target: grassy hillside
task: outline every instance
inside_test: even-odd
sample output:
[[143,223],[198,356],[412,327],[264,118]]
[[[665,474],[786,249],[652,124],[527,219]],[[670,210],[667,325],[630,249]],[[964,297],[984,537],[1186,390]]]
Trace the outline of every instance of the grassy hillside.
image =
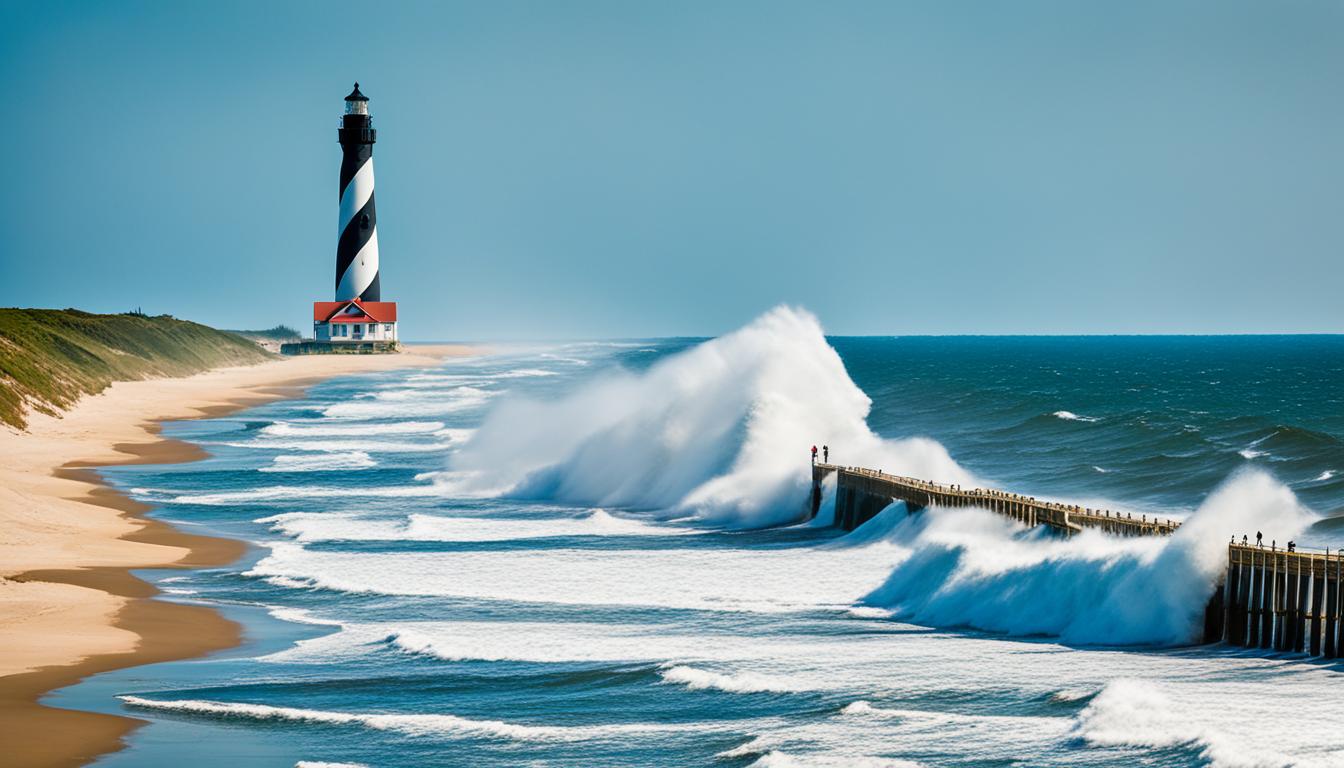
[[26,425],[26,409],[52,414],[71,406],[83,395],[101,392],[114,381],[185,375],[220,366],[255,363],[268,359],[271,355],[245,338],[165,315],[152,317],[139,314],[98,315],[74,310],[0,309],[0,421],[22,430]]

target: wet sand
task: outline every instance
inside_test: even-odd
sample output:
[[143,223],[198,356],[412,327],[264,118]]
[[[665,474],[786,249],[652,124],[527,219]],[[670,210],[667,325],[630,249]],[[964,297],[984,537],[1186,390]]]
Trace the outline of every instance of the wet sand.
[[208,456],[200,447],[160,436],[159,421],[213,417],[301,393],[306,386],[336,375],[436,364],[448,356],[470,354],[469,347],[417,346],[398,356],[318,356],[282,359],[249,367],[221,369],[186,378],[116,383],[104,393],[83,399],[59,418],[33,414],[27,432],[0,431],[0,655],[0,739],[7,767],[81,765],[122,746],[124,736],[145,722],[134,718],[52,708],[39,703],[44,694],[100,672],[138,665],[194,657],[239,644],[240,627],[209,608],[155,600],[158,590],[129,572],[138,568],[197,568],[229,564],[247,550],[243,542],[188,533],[144,516],[148,507],[101,483],[96,467],[124,464],[190,462]]

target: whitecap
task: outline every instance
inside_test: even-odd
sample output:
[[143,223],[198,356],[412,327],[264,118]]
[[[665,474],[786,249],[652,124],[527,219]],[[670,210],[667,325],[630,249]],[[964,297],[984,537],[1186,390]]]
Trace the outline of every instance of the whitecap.
[[271,486],[245,491],[189,494],[178,494],[162,500],[163,503],[215,506],[296,499],[341,498],[395,498],[436,496],[438,492],[433,485],[370,487]]
[[319,419],[290,421],[278,421],[259,430],[262,435],[282,437],[305,437],[350,436],[433,433],[444,428],[443,422],[431,421],[385,422],[361,424],[338,424]]
[[302,451],[334,453],[350,453],[360,451],[367,453],[424,453],[446,451],[450,444],[439,442],[403,442],[379,440],[335,439],[305,439],[272,437],[246,441],[230,441],[204,444],[250,449]]
[[1096,746],[1163,747],[1188,746],[1200,749],[1200,756],[1216,768],[1256,768],[1260,766],[1281,766],[1295,763],[1285,755],[1258,753],[1250,749],[1234,734],[1198,721],[1198,714],[1174,703],[1162,688],[1148,681],[1120,678],[1108,683],[1076,718],[1074,734],[1088,744]]
[[789,753],[779,750],[771,750],[752,763],[748,768],[922,768],[919,763],[901,759],[861,755],[814,755]]
[[730,673],[720,673],[683,665],[675,665],[663,669],[659,673],[665,683],[682,685],[691,690],[706,690],[710,689],[733,693],[790,692],[806,690],[805,686],[793,681],[749,671]]
[[1066,410],[1061,410],[1053,413],[1052,415],[1062,420],[1086,422],[1095,422],[1099,421],[1099,417],[1082,416]]
[[335,725],[354,725],[380,730],[395,731],[415,736],[450,736],[500,739],[514,741],[574,741],[710,728],[711,724],[644,724],[640,723],[582,726],[551,726],[527,725],[495,720],[479,720],[441,714],[406,714],[354,713],[245,703],[190,699],[178,700],[155,700],[133,695],[120,695],[119,700],[135,708],[263,722],[283,721]]
[[355,513],[329,512],[305,512],[285,513],[259,519],[254,522],[273,524],[271,530],[302,542],[343,541],[405,541],[484,542],[560,537],[631,536],[672,536],[698,533],[695,529],[654,524],[611,514],[598,508],[580,516],[523,518],[467,517],[414,513],[404,518],[371,517]]
[[287,472],[345,471],[371,468],[378,464],[365,451],[356,451],[347,453],[325,453],[301,455],[279,455],[274,457],[270,466],[259,467],[257,471],[266,473]]

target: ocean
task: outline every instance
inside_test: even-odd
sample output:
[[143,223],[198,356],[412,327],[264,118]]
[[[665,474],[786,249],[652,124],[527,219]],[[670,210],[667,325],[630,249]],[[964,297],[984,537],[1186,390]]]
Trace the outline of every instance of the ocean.
[[[1230,535],[1344,547],[1344,336],[831,338],[807,313],[778,309],[719,339],[668,339],[510,346],[429,368],[330,379],[297,398],[214,419],[167,424],[165,434],[203,445],[212,457],[190,465],[109,467],[107,479],[182,528],[252,541],[247,557],[224,569],[143,572],[172,599],[212,605],[247,628],[244,645],[210,657],[101,674],[49,697],[57,705],[130,715],[150,722],[97,766],[275,766],[1205,766],[1344,766],[1339,664],[1287,654],[1191,644]],[[804,519],[813,443],[837,463],[1188,520],[1171,539],[1116,539],[1092,531],[1066,541],[977,510],[887,510],[851,534],[826,525],[835,503],[829,490],[816,520]]]

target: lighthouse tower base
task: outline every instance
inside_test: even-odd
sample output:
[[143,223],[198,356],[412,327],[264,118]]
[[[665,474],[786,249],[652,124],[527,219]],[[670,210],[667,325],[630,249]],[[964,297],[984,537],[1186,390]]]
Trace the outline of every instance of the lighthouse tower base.
[[305,340],[305,341],[281,344],[280,354],[292,356],[330,354],[384,354],[401,352],[400,342],[358,342],[343,344],[328,342]]

